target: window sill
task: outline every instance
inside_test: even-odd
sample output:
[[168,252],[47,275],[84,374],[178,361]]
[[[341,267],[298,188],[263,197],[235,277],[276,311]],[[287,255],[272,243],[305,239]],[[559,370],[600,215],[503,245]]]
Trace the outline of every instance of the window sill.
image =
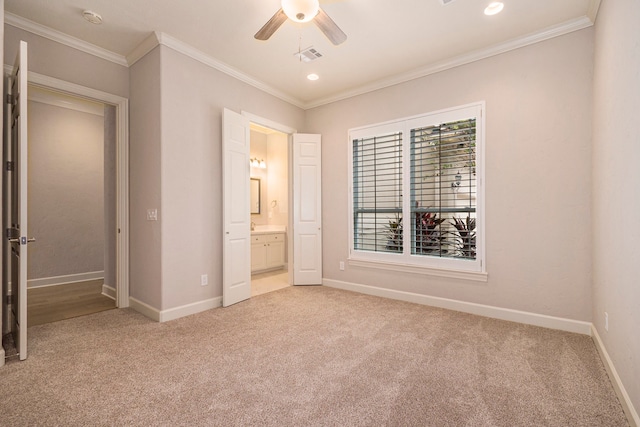
[[445,269],[405,264],[380,261],[374,261],[355,259],[348,259],[348,266],[367,268],[371,268],[397,272],[400,272],[432,276],[458,279],[481,282],[488,282],[488,272],[482,272]]

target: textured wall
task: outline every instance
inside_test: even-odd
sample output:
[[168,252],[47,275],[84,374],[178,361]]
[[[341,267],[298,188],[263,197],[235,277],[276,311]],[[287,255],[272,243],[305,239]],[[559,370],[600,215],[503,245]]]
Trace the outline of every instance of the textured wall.
[[[323,270],[325,278],[542,314],[584,321],[591,321],[590,193],[592,72],[593,30],[587,29],[405,83],[309,110],[305,130],[323,135]],[[339,261],[347,260],[349,252],[348,229],[348,129],[461,105],[486,100],[486,254],[488,282],[482,283],[347,266],[345,271],[339,271]]]
[[[640,109],[640,32],[637,27],[640,20],[640,3],[636,0],[604,0],[601,6],[596,23],[595,40],[593,151],[593,322],[637,411],[640,411],[640,299],[638,251],[640,230],[637,226],[640,198],[638,187],[640,180],[640,129],[638,125],[638,113]],[[609,314],[609,330],[604,330],[604,312]]]
[[29,100],[28,211],[28,235],[37,238],[36,244],[31,245],[28,252],[29,266],[28,279],[34,279],[98,271],[103,270],[104,257],[103,148],[104,117]]

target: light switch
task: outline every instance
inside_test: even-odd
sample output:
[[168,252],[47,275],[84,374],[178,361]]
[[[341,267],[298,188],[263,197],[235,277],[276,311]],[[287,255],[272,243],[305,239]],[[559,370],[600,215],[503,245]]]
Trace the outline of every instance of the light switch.
[[157,221],[158,217],[157,216],[157,209],[148,209],[147,212],[147,220],[150,221]]

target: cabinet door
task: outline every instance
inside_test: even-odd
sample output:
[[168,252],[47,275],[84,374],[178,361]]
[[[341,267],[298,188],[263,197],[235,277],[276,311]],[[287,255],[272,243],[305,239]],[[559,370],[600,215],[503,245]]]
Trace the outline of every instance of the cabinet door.
[[267,268],[267,248],[266,243],[260,242],[258,243],[253,243],[251,246],[251,271],[255,271],[262,270]]
[[285,261],[284,257],[285,251],[284,240],[280,240],[278,241],[272,241],[267,244],[267,268],[279,267],[284,265]]

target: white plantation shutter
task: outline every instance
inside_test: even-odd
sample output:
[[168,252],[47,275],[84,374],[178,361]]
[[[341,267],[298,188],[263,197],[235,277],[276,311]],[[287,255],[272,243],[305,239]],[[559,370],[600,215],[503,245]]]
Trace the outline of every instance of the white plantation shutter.
[[475,225],[476,199],[477,188],[476,181],[476,117],[468,119],[411,129],[411,206],[412,230],[411,253],[419,255],[475,259],[476,253]]
[[389,240],[390,224],[400,219],[402,211],[402,138],[400,133],[390,134],[353,140],[353,223],[355,238],[354,247],[359,250],[382,252],[393,252],[402,251],[401,240]]
[[484,103],[477,103],[383,124],[350,130],[350,171],[352,175],[351,219],[350,232],[351,244],[350,257],[355,260],[404,264],[463,271],[484,272],[483,200],[482,175],[483,113]]

